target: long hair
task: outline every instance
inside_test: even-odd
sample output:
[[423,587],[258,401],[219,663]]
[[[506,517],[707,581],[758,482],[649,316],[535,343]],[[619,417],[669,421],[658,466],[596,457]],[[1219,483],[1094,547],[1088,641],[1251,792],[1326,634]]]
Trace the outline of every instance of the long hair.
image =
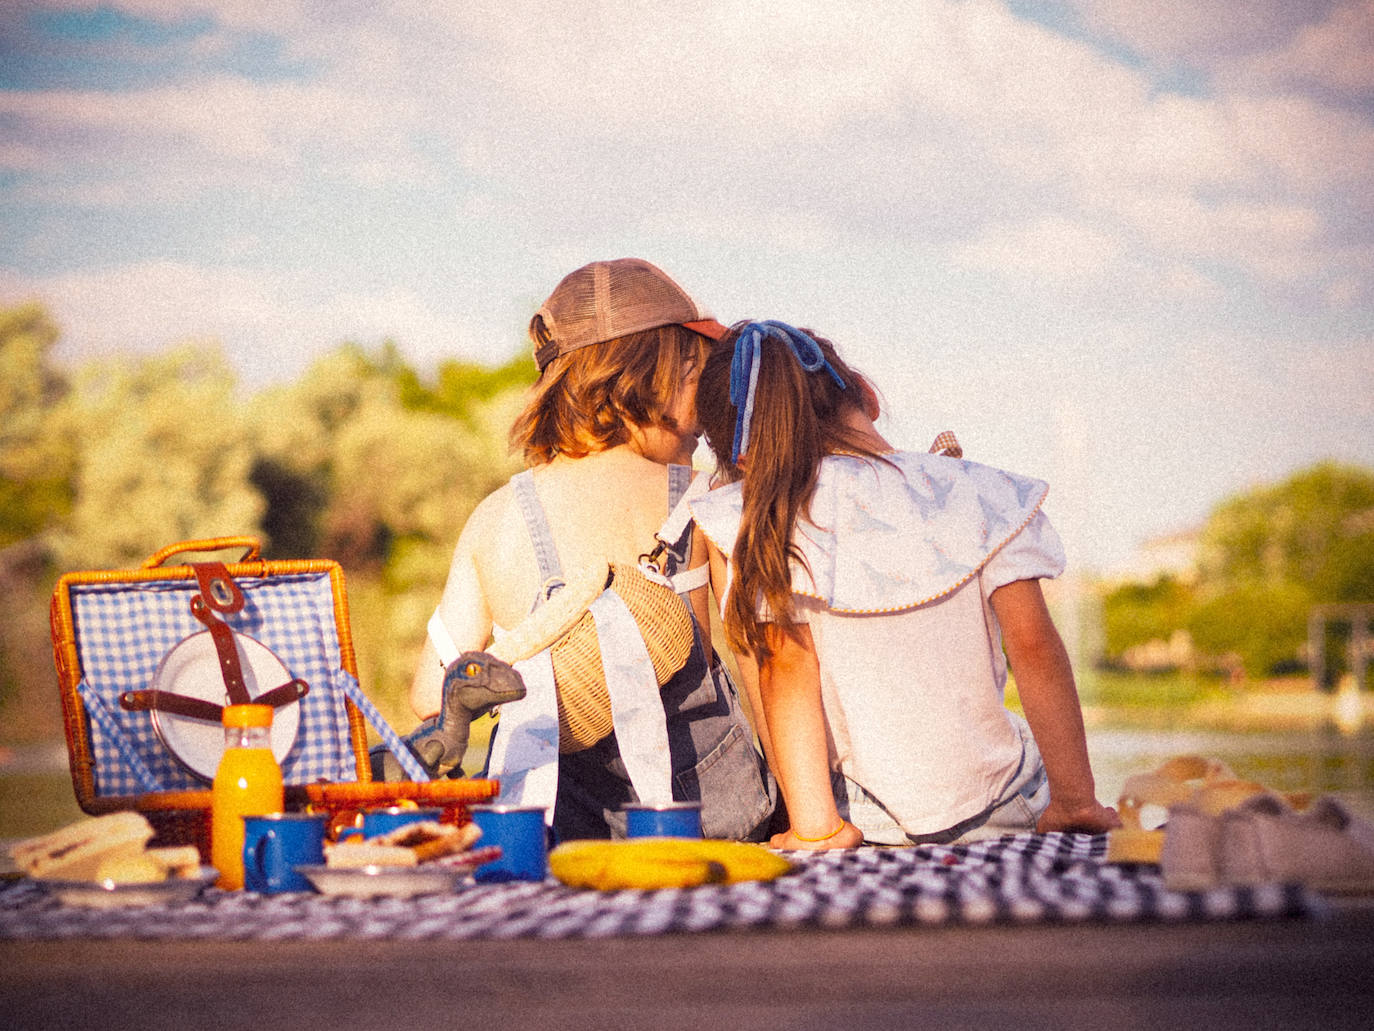
[[[704,360],[707,339],[679,325],[667,325],[583,347],[553,359],[543,370],[510,432],[511,449],[521,451],[528,466],[547,463],[560,454],[579,458],[629,441],[631,426],[665,425],[676,430],[667,412],[688,372]],[[537,345],[544,326],[537,315],[529,331]]]
[[747,452],[736,465],[731,459],[738,407],[730,401],[730,381],[734,352],[746,323],[737,323],[728,336],[710,350],[700,378],[697,399],[698,419],[717,462],[717,477],[726,482],[742,481],[743,509],[739,533],[731,556],[732,585],[722,616],[729,645],[763,662],[772,652],[767,636],[774,631],[796,636],[790,561],[805,562],[792,539],[799,518],[808,518],[822,458],[838,451],[882,459],[865,437],[844,422],[850,410],[865,411],[865,391],[873,391],[857,371],[844,364],[829,341],[804,329],[845,384],[842,389],[826,371],[805,372],[788,345],[772,338],[759,344],[759,370]]

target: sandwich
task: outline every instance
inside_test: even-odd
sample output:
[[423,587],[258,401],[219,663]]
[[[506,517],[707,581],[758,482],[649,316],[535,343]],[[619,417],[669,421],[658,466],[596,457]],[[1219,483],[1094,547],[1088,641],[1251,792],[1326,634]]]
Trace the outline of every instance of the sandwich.
[[372,866],[397,867],[413,867],[422,863],[465,851],[480,837],[481,831],[472,823],[456,826],[430,821],[424,821],[407,825],[361,842],[344,841],[326,848],[326,865],[337,868],[356,868]]

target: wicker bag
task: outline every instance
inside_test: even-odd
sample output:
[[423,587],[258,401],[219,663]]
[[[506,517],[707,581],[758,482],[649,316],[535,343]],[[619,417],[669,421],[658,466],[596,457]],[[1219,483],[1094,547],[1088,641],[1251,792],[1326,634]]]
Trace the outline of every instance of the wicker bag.
[[560,753],[581,752],[606,737],[613,729],[612,712],[596,626],[588,606],[607,589],[615,592],[628,608],[645,642],[660,688],[687,663],[694,640],[694,622],[685,601],[669,586],[650,578],[638,566],[600,562],[581,571],[512,630],[493,643],[487,652],[511,664],[550,648],[557,694]]

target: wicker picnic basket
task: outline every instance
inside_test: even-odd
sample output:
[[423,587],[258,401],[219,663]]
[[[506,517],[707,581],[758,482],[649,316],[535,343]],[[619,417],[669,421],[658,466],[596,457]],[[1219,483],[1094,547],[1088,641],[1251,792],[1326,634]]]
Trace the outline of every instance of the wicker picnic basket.
[[[486,779],[371,782],[366,723],[371,722],[385,740],[396,736],[359,688],[342,567],[332,560],[262,560],[256,538],[233,536],[175,543],[150,556],[138,569],[71,572],[59,578],[51,603],[52,638],[72,778],[78,806],[92,816],[128,808],[141,811],[156,828],[159,844],[196,844],[208,857],[210,790],[209,781],[169,747],[169,739],[149,711],[131,711],[122,704],[129,694],[148,694],[166,658],[208,625],[192,608],[205,591],[204,569],[222,570],[242,594],[242,609],[222,619],[243,642],[261,646],[308,687],[292,716],[298,725],[288,753],[281,758],[288,808],[331,812],[341,823],[363,808],[408,803],[445,808],[448,820],[464,822],[468,804],[494,798],[500,786]],[[175,556],[243,549],[235,562],[164,564]]]

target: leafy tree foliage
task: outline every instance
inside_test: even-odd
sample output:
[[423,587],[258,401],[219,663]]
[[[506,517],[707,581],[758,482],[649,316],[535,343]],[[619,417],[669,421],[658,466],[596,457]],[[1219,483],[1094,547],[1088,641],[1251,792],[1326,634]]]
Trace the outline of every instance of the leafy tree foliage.
[[49,354],[58,337],[58,330],[39,306],[33,304],[10,310],[0,310],[0,550],[38,534],[54,520],[64,517],[71,505],[71,479],[76,457],[76,441],[60,432],[53,409],[67,393],[67,381],[49,362]]
[[237,399],[233,374],[217,347],[190,345],[158,355],[97,363],[82,369],[58,413],[67,434],[80,441],[70,515],[49,533],[59,561],[67,568],[128,567],[171,542],[233,534],[258,534],[265,504],[250,480],[253,459],[247,425]]
[[1237,655],[1250,675],[1263,675],[1295,663],[1307,637],[1307,615],[1315,604],[1338,602],[1374,602],[1374,471],[1328,462],[1309,468],[1276,485],[1261,488],[1227,500],[1213,512],[1202,532],[1197,583],[1184,584],[1166,577],[1151,585],[1121,585],[1105,597],[1104,608],[1108,654],[1120,655],[1130,647],[1154,639],[1167,639],[1174,630],[1186,628],[1199,652],[1210,656]]
[[[0,585],[43,618],[43,608],[29,603],[51,591],[49,557],[61,569],[130,567],[177,540],[246,534],[261,537],[268,558],[326,557],[340,561],[349,579],[355,635],[366,688],[390,718],[409,720],[403,699],[429,614],[437,600],[455,541],[472,507],[519,467],[506,445],[508,430],[536,371],[524,357],[493,368],[450,360],[427,379],[408,365],[392,343],[371,353],[348,343],[323,356],[296,382],[244,399],[219,348],[200,345],[152,356],[91,363],[66,376],[49,361],[59,331],[38,305],[0,312]],[[50,690],[50,666],[11,658],[29,637],[47,649],[43,636],[9,618],[0,629],[0,658],[6,668],[35,666],[35,675],[22,682],[0,676],[0,698]]]
[[1151,584],[1127,583],[1116,588],[1107,596],[1103,614],[1104,645],[1108,655],[1119,656],[1132,648],[1154,640],[1167,641],[1174,632],[1185,625],[1194,601],[1193,587],[1172,576],[1163,576]]
[[1203,581],[1223,591],[1253,585],[1302,585],[1317,602],[1374,601],[1374,472],[1334,463],[1322,463],[1277,485],[1254,491],[1225,502],[1211,516],[1204,532],[1201,561]]

